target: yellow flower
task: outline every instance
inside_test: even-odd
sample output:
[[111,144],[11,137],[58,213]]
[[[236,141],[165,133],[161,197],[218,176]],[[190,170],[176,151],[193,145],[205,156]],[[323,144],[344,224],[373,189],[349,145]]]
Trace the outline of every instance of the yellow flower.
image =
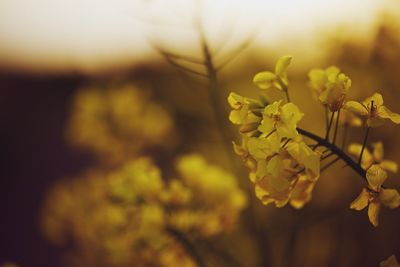
[[[237,124],[241,125],[244,124],[248,127],[244,127],[249,131],[247,128],[252,125],[257,125],[261,118],[257,116],[251,111],[257,108],[262,108],[261,103],[253,99],[243,97],[233,92],[228,96],[228,102],[230,106],[233,110],[229,113],[229,119],[233,124]],[[251,128],[252,130],[256,130],[257,126]]]
[[395,256],[396,255],[393,255],[391,256],[387,259],[386,260],[381,262],[380,265],[380,267],[400,267],[400,265],[397,260]]
[[267,106],[266,106],[263,112],[263,118],[259,127],[258,126],[258,130],[263,133],[262,136],[268,136],[271,132],[276,130],[280,138],[294,138],[298,136],[297,127],[297,123],[301,120],[304,115],[295,104],[289,103],[282,105],[282,101],[277,101]]
[[93,87],[79,88],[73,98],[71,112],[66,133],[69,142],[75,147],[89,151],[107,163],[113,165],[117,163],[122,163],[146,149],[156,146],[160,147],[170,146],[173,142],[165,142],[165,137],[170,140],[174,140],[173,129],[174,124],[173,119],[165,108],[153,101],[148,90],[141,89],[131,84],[125,84],[121,86]]
[[291,62],[292,58],[291,56],[282,56],[277,62],[275,66],[275,72],[267,71],[259,72],[254,76],[253,81],[260,89],[268,89],[274,87],[282,91],[286,91],[289,84],[286,71],[288,66]]
[[370,97],[366,98],[363,102],[360,103],[355,101],[350,101],[346,103],[345,108],[358,114],[363,116],[367,116],[367,125],[370,127],[374,127],[381,126],[386,118],[397,124],[400,124],[400,115],[391,111],[385,106],[383,104],[383,98],[381,94],[375,93]]
[[272,133],[270,136],[266,137],[258,137],[260,138],[255,137],[249,138],[247,143],[248,151],[251,156],[256,159],[265,159],[270,156],[276,153],[280,150],[280,138],[277,133]]
[[303,142],[289,142],[287,145],[287,150],[290,155],[295,159],[300,166],[305,168],[306,172],[310,174],[310,176],[314,178],[312,179],[316,179],[319,177],[320,173],[320,155]]
[[[311,193],[314,187],[317,175],[319,175],[319,156],[311,155],[315,152],[310,149],[311,152],[304,148],[301,144],[295,145],[291,148],[289,153],[283,149],[278,155],[275,155],[266,160],[258,160],[254,179],[256,196],[260,199],[263,204],[275,203],[276,207],[281,207],[285,205],[290,201],[291,205],[296,208],[300,208],[311,199]],[[305,170],[311,170],[304,173],[306,174],[299,175],[297,170],[292,167],[296,162],[301,166],[307,166]],[[295,158],[299,158],[301,162],[297,162]]]
[[382,188],[382,184],[383,184],[387,177],[387,173],[378,165],[372,165],[367,171],[366,176],[368,183],[368,187],[363,189],[359,196],[351,203],[350,208],[360,211],[368,206],[368,216],[370,221],[375,227],[378,226],[379,222],[378,218],[380,210],[381,204],[393,209],[400,206],[400,196],[396,189],[388,189]]
[[325,69],[318,69],[320,68],[313,69],[308,73],[309,79],[309,84],[315,98],[317,98],[322,104],[327,105],[332,112],[337,111],[342,108],[346,95],[351,86],[351,80],[345,74],[340,72],[340,69],[334,66],[332,66]]
[[299,209],[301,208],[312,199],[312,192],[314,188],[315,184],[315,181],[308,176],[306,175],[300,175],[294,186],[293,190],[291,192],[290,199],[290,203],[294,208]]
[[[384,160],[384,156],[383,143],[381,142],[375,142],[377,143],[372,143],[372,147],[373,149],[372,153],[366,148],[364,149],[363,156],[361,160],[361,164],[362,168],[366,170],[374,164],[378,164],[382,169],[396,173],[398,169],[397,163],[393,161],[388,160]],[[360,154],[362,149],[362,145],[360,144],[354,143],[349,145],[348,149],[349,153],[354,155],[358,157]]]

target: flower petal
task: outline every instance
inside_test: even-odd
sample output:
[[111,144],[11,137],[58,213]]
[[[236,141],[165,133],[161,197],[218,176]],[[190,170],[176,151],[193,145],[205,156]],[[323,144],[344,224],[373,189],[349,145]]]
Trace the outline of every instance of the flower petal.
[[384,160],[378,165],[382,166],[380,167],[386,170],[389,171],[390,171],[394,173],[396,173],[398,169],[398,166],[396,162],[388,160]]
[[363,209],[368,206],[369,200],[369,194],[366,188],[363,188],[359,196],[351,203],[350,208],[355,210],[359,211]]
[[384,157],[383,144],[382,142],[374,142],[376,143],[372,143],[373,153],[373,157],[375,162],[380,162],[382,161]]
[[382,185],[387,178],[387,174],[385,170],[382,169],[379,165],[375,164],[374,164],[367,170],[366,177],[371,188],[376,191],[379,191]]
[[393,189],[382,189],[382,190],[379,195],[379,200],[380,198],[381,203],[388,207],[393,209],[399,207],[400,205],[400,196],[397,190]]
[[[365,148],[363,154],[361,162],[361,164],[364,169],[368,168],[373,164],[373,160],[372,156],[370,152],[367,148]],[[360,154],[362,149],[362,145],[361,144],[353,143],[348,146],[348,152],[353,155],[357,157],[359,157]]]
[[261,89],[268,89],[272,86],[273,82],[276,78],[276,75],[272,72],[268,71],[264,71],[256,74],[253,79],[253,83],[254,83]]
[[279,76],[280,76],[285,73],[287,68],[291,62],[292,58],[292,56],[282,56],[277,62],[275,66],[275,74]]
[[349,101],[345,103],[344,108],[347,110],[357,113],[357,114],[365,116],[368,115],[368,111],[365,106],[364,107],[361,103],[354,101]]
[[378,93],[374,93],[373,95],[367,98],[363,101],[363,104],[366,106],[370,106],[371,102],[373,101],[374,106],[379,107],[383,105],[383,99],[382,95]]
[[307,203],[311,200],[312,194],[313,189],[315,185],[315,182],[311,181],[306,175],[301,175],[295,186],[292,191],[290,197],[290,203],[294,208],[299,209],[301,208]]
[[400,124],[400,114],[392,112],[388,108],[384,106],[380,106],[378,109],[378,113],[377,111],[379,117],[384,118],[390,119],[391,121],[397,124]]
[[377,227],[379,224],[379,218],[380,206],[381,206],[379,202],[377,201],[373,201],[369,204],[368,211],[368,216],[370,221],[373,225],[373,226]]

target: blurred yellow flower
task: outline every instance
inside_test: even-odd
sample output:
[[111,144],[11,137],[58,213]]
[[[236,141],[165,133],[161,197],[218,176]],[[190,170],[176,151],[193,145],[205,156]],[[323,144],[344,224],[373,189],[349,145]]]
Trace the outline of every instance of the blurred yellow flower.
[[380,267],[400,267],[400,265],[397,260],[395,255],[391,255],[388,259],[385,260],[380,263]]
[[340,72],[340,69],[334,66],[332,66],[325,69],[318,69],[320,68],[313,69],[308,73],[309,79],[309,84],[315,98],[317,98],[322,104],[327,105],[332,112],[338,111],[342,108],[346,95],[351,86],[351,80],[345,74]]
[[164,179],[159,168],[148,158],[141,158],[131,161],[112,171],[91,171],[77,179],[61,181],[48,194],[43,211],[42,228],[47,238],[55,244],[64,245],[73,240],[74,246],[70,252],[68,258],[73,266],[98,266],[99,259],[103,266],[158,266],[162,267],[185,266],[195,266],[194,261],[185,249],[185,245],[172,234],[171,229],[193,239],[202,239],[231,230],[236,224],[241,210],[245,207],[247,200],[243,191],[239,188],[235,177],[216,166],[210,165],[199,155],[187,155],[177,160],[178,179]]
[[359,196],[351,203],[350,208],[360,211],[368,206],[368,216],[370,221],[375,227],[379,225],[379,220],[378,218],[380,210],[381,204],[393,209],[400,206],[400,194],[394,189],[390,189],[382,188],[382,185],[387,178],[387,173],[379,165],[373,164],[367,171],[366,177],[368,182],[368,187],[363,189]]
[[[362,120],[352,112],[348,111],[349,110],[342,109],[340,113],[339,122],[339,124],[344,126],[347,127],[361,127],[362,125]],[[337,116],[336,114],[335,118]]]
[[[149,92],[138,88],[130,84],[125,84],[121,86],[108,86],[107,88],[95,87],[94,86],[81,88],[76,92],[72,102],[72,108],[67,129],[67,138],[70,143],[78,148],[87,150],[106,162],[115,163],[120,163],[129,158],[136,155],[146,148],[157,146],[165,146],[164,138],[172,139],[173,121],[171,117],[162,106],[152,101]],[[168,142],[169,145],[175,142]]]
[[346,109],[356,113],[363,116],[367,116],[367,125],[370,127],[374,127],[381,126],[386,118],[397,124],[400,124],[400,115],[391,111],[385,106],[383,104],[383,98],[381,94],[375,93],[370,97],[366,98],[363,102],[349,101],[344,105]]
[[[385,160],[384,157],[383,142],[372,143],[373,152],[371,153],[366,147],[364,150],[363,155],[361,160],[361,164],[362,168],[366,170],[374,164],[378,164],[382,169],[396,173],[398,169],[398,166],[396,162],[389,160]],[[349,153],[354,155],[358,157],[360,155],[362,148],[362,144],[353,143],[348,146]]]

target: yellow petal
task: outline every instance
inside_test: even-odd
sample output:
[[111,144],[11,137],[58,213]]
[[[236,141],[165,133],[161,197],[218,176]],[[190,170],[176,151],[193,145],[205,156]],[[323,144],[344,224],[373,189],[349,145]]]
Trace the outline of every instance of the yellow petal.
[[400,196],[397,190],[393,189],[382,189],[382,190],[379,195],[379,200],[380,198],[381,203],[388,207],[393,209],[399,207],[400,205]]
[[366,177],[370,186],[373,190],[379,191],[382,185],[387,178],[387,174],[379,165],[375,164],[374,164],[367,170]]
[[249,106],[245,105],[239,110],[232,110],[229,115],[229,119],[233,124],[237,124],[239,125],[244,123],[249,113],[248,111],[248,107]]
[[373,225],[373,226],[377,227],[379,225],[379,221],[380,203],[377,201],[373,201],[369,204],[368,211],[368,216],[370,221]]
[[368,189],[363,188],[359,196],[351,203],[350,208],[355,210],[359,211],[367,207],[369,200],[369,194],[367,190]]
[[[361,162],[361,164],[364,169],[369,168],[372,163],[373,165],[373,160],[372,156],[370,152],[367,148],[365,148],[363,154]],[[362,145],[361,144],[353,143],[348,146],[348,152],[358,158],[360,154],[362,149]]]
[[380,117],[369,117],[367,120],[367,125],[370,127],[379,127],[383,125],[385,120]]
[[291,62],[292,58],[292,56],[282,56],[277,62],[275,66],[275,74],[279,76],[280,76],[285,73],[287,68]]
[[374,106],[378,107],[378,108],[384,104],[382,95],[378,93],[374,93],[373,95],[365,99],[363,102],[364,105],[371,108],[370,106],[373,101]]
[[231,108],[235,109],[239,109],[244,103],[244,97],[239,95],[239,94],[232,92],[231,92],[228,97],[228,102],[231,107]]
[[374,142],[376,143],[372,143],[373,153],[373,157],[376,162],[380,162],[382,161],[384,157],[383,144],[382,142]]
[[380,167],[388,171],[390,171],[394,173],[396,173],[398,169],[398,167],[397,163],[389,160],[384,160],[379,164],[380,166]]
[[288,202],[289,196],[290,183],[287,180],[280,177],[267,176],[256,182],[255,193],[256,197],[260,199],[264,205],[274,202],[277,207],[283,207]]
[[368,111],[365,106],[364,107],[361,103],[354,101],[349,101],[345,103],[344,108],[347,110],[351,111],[360,115],[364,115],[364,116],[368,115]]
[[314,188],[315,182],[311,181],[310,180],[306,175],[301,175],[290,195],[290,203],[294,208],[299,209],[301,208],[307,203],[311,200],[313,188]]
[[277,139],[264,138],[260,138],[252,137],[254,138],[249,138],[247,145],[249,153],[256,159],[265,159],[273,154],[277,152],[276,143],[275,145],[276,140]]
[[388,108],[384,106],[380,106],[378,109],[377,113],[379,117],[384,118],[390,119],[393,122],[397,124],[400,124],[400,114],[392,112]]
[[260,72],[255,75],[253,79],[253,83],[254,83],[261,89],[269,89],[272,85],[275,79],[276,79],[276,75],[273,73],[269,71],[263,71],[265,72]]
[[290,155],[302,166],[312,171],[315,177],[319,177],[320,165],[320,158],[318,154],[310,148],[303,142],[292,142],[287,145],[287,150]]

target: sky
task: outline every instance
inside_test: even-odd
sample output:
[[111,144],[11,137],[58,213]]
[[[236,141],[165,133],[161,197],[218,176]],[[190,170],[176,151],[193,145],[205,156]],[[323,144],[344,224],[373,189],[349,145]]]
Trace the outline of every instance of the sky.
[[400,12],[400,5],[394,0],[283,0],[275,1],[259,0],[107,0],[0,0],[0,66],[11,68],[41,71],[76,71],[91,72],[109,68],[142,63],[155,60],[157,54],[152,46],[156,43],[171,50],[195,53],[198,48],[198,33],[195,26],[195,21],[201,21],[207,37],[217,50],[219,46],[229,47],[236,44],[256,33],[255,43],[260,46],[265,45],[272,47],[284,42],[289,39],[299,41],[298,46],[305,45],[316,36],[342,25],[341,31],[346,31],[351,35],[368,36],[383,11]]

